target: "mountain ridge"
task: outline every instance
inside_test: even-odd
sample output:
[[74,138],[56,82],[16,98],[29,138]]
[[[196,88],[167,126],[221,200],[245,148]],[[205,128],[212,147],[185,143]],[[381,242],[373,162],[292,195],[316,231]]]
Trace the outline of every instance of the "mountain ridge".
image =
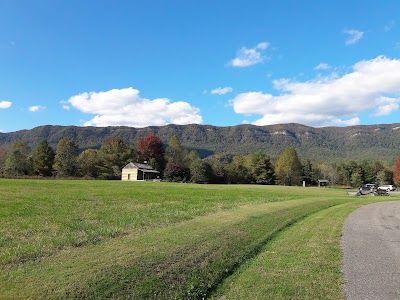
[[89,148],[99,148],[104,141],[113,136],[121,137],[126,143],[133,144],[139,139],[150,133],[155,134],[166,144],[171,137],[176,133],[183,146],[192,149],[198,150],[202,157],[220,153],[241,154],[249,153],[259,150],[264,152],[273,157],[279,155],[285,148],[290,146],[295,148],[302,159],[323,160],[350,160],[373,159],[393,162],[395,158],[400,152],[400,123],[350,126],[344,127],[313,127],[300,124],[290,123],[261,126],[246,124],[231,126],[197,125],[199,124],[178,125],[172,124],[161,126],[152,126],[141,128],[123,126],[91,127],[48,125],[6,133],[0,133],[0,147],[8,147],[14,142],[24,139],[33,149],[40,140],[46,139],[53,148],[61,138],[68,137],[76,141],[81,150]]

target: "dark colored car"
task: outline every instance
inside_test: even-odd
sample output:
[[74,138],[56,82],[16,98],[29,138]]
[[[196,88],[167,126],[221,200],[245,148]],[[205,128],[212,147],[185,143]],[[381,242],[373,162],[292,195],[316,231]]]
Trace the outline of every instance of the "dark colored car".
[[366,184],[364,185],[359,188],[359,192],[364,195],[371,194],[369,193],[373,193],[377,190],[377,186],[374,184]]

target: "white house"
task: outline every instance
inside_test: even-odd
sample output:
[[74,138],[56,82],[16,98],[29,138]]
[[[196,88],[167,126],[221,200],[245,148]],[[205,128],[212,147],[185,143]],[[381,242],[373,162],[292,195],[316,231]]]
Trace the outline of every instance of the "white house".
[[155,170],[150,166],[146,164],[138,163],[134,163],[130,162],[122,169],[122,173],[121,180],[129,181],[148,180],[152,180],[158,178],[159,172]]

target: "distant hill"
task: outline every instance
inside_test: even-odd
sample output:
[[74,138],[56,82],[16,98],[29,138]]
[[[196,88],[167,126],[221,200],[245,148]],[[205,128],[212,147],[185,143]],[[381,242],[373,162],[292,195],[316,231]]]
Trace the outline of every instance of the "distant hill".
[[286,147],[291,146],[297,150],[301,159],[326,160],[332,161],[345,160],[355,160],[372,159],[393,162],[395,158],[400,152],[400,123],[394,124],[368,125],[344,127],[329,127],[317,128],[296,124],[285,124],[264,126],[244,125],[225,127],[192,124],[188,125],[168,125],[158,127],[154,126],[142,128],[124,127],[88,127],[66,126],[42,126],[31,129],[7,133],[0,133],[0,147],[7,147],[17,140],[25,140],[33,149],[40,140],[45,139],[54,147],[61,138],[69,137],[77,142],[81,150],[88,148],[99,148],[104,141],[113,136],[121,137],[126,142],[132,144],[149,133],[157,135],[165,144],[176,133],[182,144],[188,148],[198,150],[202,157],[222,153],[241,154],[253,152],[259,149],[272,157],[279,155]]

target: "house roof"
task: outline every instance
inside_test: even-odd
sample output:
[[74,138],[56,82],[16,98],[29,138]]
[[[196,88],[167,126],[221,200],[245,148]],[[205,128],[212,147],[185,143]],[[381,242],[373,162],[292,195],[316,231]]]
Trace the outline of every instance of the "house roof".
[[138,163],[133,163],[131,162],[127,164],[123,169],[139,169],[140,171],[152,173],[159,173],[159,171],[153,169],[150,165],[146,164]]

